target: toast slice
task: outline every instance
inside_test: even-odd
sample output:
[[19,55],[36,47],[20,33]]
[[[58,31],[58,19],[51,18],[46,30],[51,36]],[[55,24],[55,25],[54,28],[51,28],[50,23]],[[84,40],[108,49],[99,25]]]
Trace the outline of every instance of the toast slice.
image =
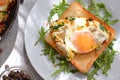
[[[84,54],[78,54],[74,53],[74,57],[73,58],[70,62],[81,72],[84,73],[88,72],[91,67],[95,61],[102,53],[108,46],[110,42],[114,39],[115,33],[114,29],[109,26],[109,25],[104,22],[88,11],[84,8],[78,3],[77,2],[73,2],[67,10],[62,14],[61,18],[64,18],[72,16],[79,17],[90,18],[94,19],[99,22],[108,30],[110,38],[109,38],[108,42],[104,42],[102,45],[102,48],[98,49],[100,50],[95,50],[91,52]],[[58,51],[61,55],[65,56],[64,52],[63,51],[58,49],[55,43],[52,38],[52,34],[50,31],[45,37],[45,41]]]

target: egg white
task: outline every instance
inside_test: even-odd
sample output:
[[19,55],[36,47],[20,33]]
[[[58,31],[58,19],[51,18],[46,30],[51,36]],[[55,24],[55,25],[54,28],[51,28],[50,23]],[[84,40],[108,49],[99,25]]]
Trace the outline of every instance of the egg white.
[[[57,33],[61,33],[61,35],[64,34],[65,36],[65,37],[61,39],[58,35],[53,35],[56,36],[57,36],[58,40],[59,39],[63,41],[59,41],[55,43],[59,43],[59,46],[62,45],[60,46],[64,45],[64,48],[67,52],[68,53],[72,51],[78,53],[82,53],[78,50],[77,49],[73,43],[72,39],[74,38],[76,32],[77,33],[82,33],[87,32],[91,33],[94,38],[95,42],[98,46],[102,44],[103,42],[108,40],[109,38],[109,36],[107,32],[100,29],[99,24],[100,26],[100,23],[94,20],[92,21],[88,21],[89,25],[86,25],[87,21],[87,18],[75,18],[75,19],[72,23],[72,25],[69,21],[68,23],[64,23],[64,26],[60,28],[56,31],[52,33],[55,34],[57,32]],[[64,33],[62,32],[63,30],[64,32]],[[93,30],[95,31],[92,31]]]

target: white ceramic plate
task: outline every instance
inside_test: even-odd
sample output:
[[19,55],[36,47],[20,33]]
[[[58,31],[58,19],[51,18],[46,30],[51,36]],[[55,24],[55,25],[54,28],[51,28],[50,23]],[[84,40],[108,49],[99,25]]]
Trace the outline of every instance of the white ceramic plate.
[[[46,80],[86,80],[86,76],[80,73],[72,74],[66,74],[62,73],[59,75],[53,78],[51,75],[55,70],[54,66],[52,64],[48,59],[47,57],[42,55],[43,56],[39,55],[42,54],[43,46],[40,42],[38,45],[34,46],[35,43],[38,39],[39,38],[38,31],[39,30],[41,26],[45,26],[47,19],[49,15],[50,10],[52,7],[52,5],[57,3],[61,0],[38,0],[37,2],[31,11],[28,17],[26,25],[25,34],[25,44],[28,57],[31,63],[35,69],[42,78]],[[97,80],[120,80],[120,72],[119,74],[120,68],[120,56],[118,55],[116,55],[113,63],[112,66],[111,70],[109,72],[109,76],[107,76],[107,77],[101,74],[97,76],[96,75]],[[100,0],[106,4],[108,9],[112,12],[113,16],[113,18],[118,18],[120,21],[120,9],[119,11],[120,5],[120,1],[118,0]],[[120,22],[113,26],[116,31],[117,35],[116,34],[117,39],[118,40],[114,42],[115,46],[114,47],[115,49],[120,51],[120,45],[119,47],[120,41]],[[75,0],[68,0],[70,2]],[[88,2],[88,0],[83,0],[86,2]]]

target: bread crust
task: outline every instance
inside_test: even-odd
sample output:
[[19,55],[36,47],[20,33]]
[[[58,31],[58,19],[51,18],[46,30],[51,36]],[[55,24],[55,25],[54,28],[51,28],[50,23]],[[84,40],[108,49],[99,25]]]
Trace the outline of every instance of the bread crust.
[[[91,67],[95,61],[102,53],[108,46],[110,42],[114,39],[115,35],[115,33],[114,29],[104,22],[88,11],[84,8],[77,2],[73,2],[67,10],[62,14],[61,19],[63,18],[63,19],[67,17],[73,16],[78,17],[91,18],[99,22],[109,31],[109,35],[110,37],[108,41],[109,42],[105,42],[101,45],[103,46],[98,50],[95,50],[91,52],[84,54],[78,54],[74,53],[74,58],[70,61],[80,72],[84,73],[88,72]],[[50,31],[45,37],[45,41],[49,44],[55,49],[62,55],[65,56],[65,53],[57,48],[57,46],[53,40],[52,38],[52,34]]]

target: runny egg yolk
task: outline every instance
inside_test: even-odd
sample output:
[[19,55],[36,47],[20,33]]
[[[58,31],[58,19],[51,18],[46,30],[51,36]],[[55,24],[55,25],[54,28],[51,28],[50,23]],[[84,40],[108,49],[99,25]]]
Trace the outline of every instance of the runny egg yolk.
[[0,6],[4,6],[4,5],[8,4],[8,0],[0,0]]
[[94,38],[90,32],[79,32],[81,33],[76,33],[74,38],[73,41],[74,46],[76,47],[79,52],[84,53],[89,52],[93,50],[97,47],[97,43],[96,45]]

